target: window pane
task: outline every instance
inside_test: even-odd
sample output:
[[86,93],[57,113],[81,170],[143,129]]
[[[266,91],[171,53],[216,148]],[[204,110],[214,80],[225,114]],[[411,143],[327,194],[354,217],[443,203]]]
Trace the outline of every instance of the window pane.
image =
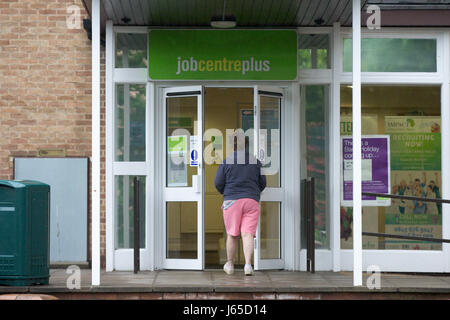
[[167,248],[166,257],[168,258],[185,259],[197,259],[197,202],[167,202]]
[[[115,210],[115,249],[134,248],[134,180],[135,176],[115,176],[115,197],[116,201]],[[140,248],[145,248],[145,211],[146,213],[145,204],[145,189],[146,177],[142,176],[137,178],[141,181],[140,196]]]
[[115,66],[117,68],[147,68],[147,34],[135,34],[117,33],[116,36]]
[[299,38],[298,61],[299,59],[300,69],[330,69],[329,44],[329,34],[302,34]]
[[166,122],[167,132],[166,140],[167,170],[167,187],[192,187],[192,176],[197,174],[197,167],[189,166],[188,155],[188,150],[190,142],[190,136],[197,135],[197,116],[198,100],[197,96],[191,96],[187,97],[179,97],[167,98],[167,118]]
[[327,149],[327,141],[326,134],[327,130],[326,115],[329,98],[328,94],[329,90],[329,85],[309,85],[303,87],[302,93],[305,106],[306,136],[306,151],[307,177],[315,177],[315,238],[316,248],[328,248],[328,233],[329,211],[327,205],[327,161],[326,157]]
[[280,206],[280,202],[261,202],[260,230],[260,243],[261,241],[260,251],[261,259],[277,259],[281,258],[281,252],[280,229],[281,223]]
[[[260,120],[261,138],[260,142],[265,153],[264,158],[263,172],[266,176],[267,183],[267,187],[280,187],[280,154],[281,150],[280,143],[280,107],[281,99],[277,97],[262,96],[260,98]],[[262,159],[261,154],[260,157]]]
[[[437,72],[436,59],[436,39],[401,39],[379,38],[366,38],[361,40],[361,72]],[[343,72],[352,72],[352,38],[345,38],[343,44]]]
[[115,133],[115,161],[145,161],[146,141],[146,89],[145,85],[139,84],[117,84],[116,88]]
[[[362,86],[362,135],[382,134],[390,136],[390,166],[391,194],[431,198],[441,198],[442,189],[441,166],[441,123],[440,86]],[[436,238],[442,238],[442,206],[429,202],[392,199],[391,206],[363,207],[362,220],[362,230],[368,232]],[[389,238],[380,238],[363,236],[363,249],[436,250],[441,250],[442,244],[436,243]],[[351,87],[341,86],[341,135],[352,135],[351,124]],[[352,248],[352,207],[341,207],[341,249]]]

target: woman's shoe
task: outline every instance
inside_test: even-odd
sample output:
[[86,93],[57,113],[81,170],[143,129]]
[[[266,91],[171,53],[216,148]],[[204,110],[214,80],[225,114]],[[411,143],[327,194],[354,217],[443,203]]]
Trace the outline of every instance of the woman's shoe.
[[234,266],[232,265],[228,262],[226,262],[223,268],[224,272],[228,274],[229,275],[233,274],[234,272]]
[[253,275],[253,269],[251,265],[250,264],[246,264],[244,267],[244,272],[246,276],[250,276]]

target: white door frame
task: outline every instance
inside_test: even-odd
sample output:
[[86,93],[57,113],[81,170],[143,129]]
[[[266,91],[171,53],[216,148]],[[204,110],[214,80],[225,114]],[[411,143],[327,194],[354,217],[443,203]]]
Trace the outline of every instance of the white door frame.
[[[203,147],[198,148],[199,158],[197,170],[197,175],[192,176],[192,187],[168,187],[166,171],[167,169],[166,152],[159,154],[164,156],[163,167],[164,176],[163,193],[163,211],[159,211],[163,216],[163,231],[164,235],[163,248],[163,252],[167,253],[167,231],[166,206],[167,202],[197,202],[197,259],[183,259],[167,258],[166,254],[163,257],[163,269],[179,269],[200,270],[204,269],[204,212],[203,199],[204,195],[203,162]],[[179,86],[164,88],[164,104],[163,109],[164,115],[164,119],[167,119],[167,100],[171,99],[170,94],[181,94],[173,97],[197,97],[197,136],[200,142],[203,136],[203,95],[204,91],[202,86]],[[164,121],[164,134],[161,134],[164,140],[164,150],[167,150],[167,121]]]
[[[280,99],[279,109],[280,129],[280,142],[281,150],[280,159],[281,174],[279,175],[281,184],[279,188],[272,188],[268,187],[261,193],[261,202],[267,201],[280,203],[280,240],[280,259],[261,259],[261,232],[260,228],[261,222],[259,218],[257,232],[255,240],[254,259],[254,264],[255,270],[274,269],[284,269],[284,257],[285,253],[284,242],[284,232],[282,227],[283,223],[283,217],[284,191],[285,189],[282,174],[286,169],[281,165],[282,152],[287,148],[283,147],[282,140],[284,135],[282,135],[283,127],[283,123],[281,115],[283,114],[284,98],[284,91],[281,87],[254,85],[254,94],[255,116],[254,121],[255,135],[254,154],[259,160],[263,160],[260,158],[262,147],[260,144],[260,131],[261,127],[260,123],[261,117],[261,96],[276,97]],[[277,97],[276,94],[282,95]],[[271,134],[269,131],[267,135]]]
[[[283,217],[281,223],[281,244],[282,264],[279,260],[274,268],[280,268],[293,269],[294,261],[298,261],[300,253],[292,250],[294,237],[300,229],[300,219],[295,219],[295,214],[300,215],[300,202],[292,199],[288,201],[287,194],[294,194],[291,192],[284,192],[280,191],[291,187],[301,178],[297,178],[291,174],[286,174],[286,170],[282,169],[281,176],[282,184],[283,188],[275,192],[281,194],[281,216]],[[165,249],[160,243],[165,243],[165,228],[163,215],[158,213],[165,212],[163,192],[161,186],[165,186],[165,161],[161,155],[165,153],[165,146],[160,138],[153,140],[155,152],[152,159],[155,164],[154,195],[155,202],[153,203],[155,215],[154,220],[153,248],[152,269],[162,269],[166,268]],[[155,104],[155,137],[165,137],[165,109],[164,92],[165,88],[174,88],[182,86],[195,86],[202,85],[206,87],[249,88],[255,88],[255,82],[243,82],[235,81],[231,82],[221,81],[184,81],[180,82],[172,81],[158,81],[152,83],[154,88]],[[291,91],[293,87],[293,82],[256,82],[262,85],[269,85],[273,87],[283,88],[284,97],[281,107],[281,126],[282,130],[280,143],[283,147],[288,140],[293,136],[285,133],[292,131],[292,124],[299,125],[298,122],[293,122],[291,114],[293,107],[293,103],[291,103]],[[294,150],[290,150],[282,147],[281,164],[282,168],[292,167],[297,164],[299,160],[294,154]],[[269,201],[273,198],[268,196],[267,201]],[[263,191],[262,200],[265,197]]]

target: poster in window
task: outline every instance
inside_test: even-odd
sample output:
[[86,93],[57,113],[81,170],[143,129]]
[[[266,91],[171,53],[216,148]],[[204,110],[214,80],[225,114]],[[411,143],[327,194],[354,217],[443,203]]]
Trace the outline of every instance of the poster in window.
[[[391,172],[393,184],[391,194],[429,198],[441,198],[442,183],[441,178],[441,117],[427,116],[385,116],[386,133],[391,135]],[[394,200],[391,206],[386,208],[385,219],[385,232],[391,234],[436,238],[442,238],[442,205],[432,202],[405,200]],[[386,239],[386,249],[396,249],[437,250],[441,249],[441,244],[422,241],[411,241],[399,239]]]
[[168,146],[167,165],[167,183],[168,187],[184,187],[188,186],[187,179],[187,136],[181,135],[183,136],[169,136],[167,142]]

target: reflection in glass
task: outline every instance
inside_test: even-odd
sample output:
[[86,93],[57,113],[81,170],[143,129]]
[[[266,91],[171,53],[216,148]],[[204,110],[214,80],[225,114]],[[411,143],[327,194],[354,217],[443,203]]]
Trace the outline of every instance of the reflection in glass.
[[192,176],[197,174],[197,167],[190,167],[189,160],[190,136],[197,136],[197,96],[190,96],[188,97],[175,97],[167,98],[167,117],[166,121],[167,133],[166,137],[167,175],[167,187],[192,187]]
[[301,34],[299,37],[299,46],[298,53],[299,59],[300,69],[330,69],[329,45],[329,34]]
[[302,101],[304,101],[305,109],[306,133],[306,151],[307,177],[315,177],[315,240],[316,248],[328,248],[329,244],[328,239],[328,222],[329,212],[326,201],[327,197],[327,176],[328,168],[326,158],[326,150],[327,146],[326,133],[326,115],[329,98],[328,94],[329,90],[329,85],[307,85],[302,88]]
[[280,187],[280,173],[281,169],[280,160],[281,149],[280,142],[280,136],[281,132],[280,127],[280,108],[281,98],[261,95],[260,100],[260,149],[265,150],[258,157],[263,160],[263,172],[266,176],[267,182],[267,187]]
[[260,202],[261,209],[260,220],[260,259],[281,259],[280,225],[281,227],[280,202]]
[[198,254],[197,249],[197,239],[198,234],[197,225],[197,202],[167,202],[166,214],[167,230],[167,247],[166,258],[181,259],[197,259]]
[[115,67],[118,68],[147,68],[147,34],[137,34],[121,33],[117,33],[116,36]]
[[146,91],[145,85],[139,84],[117,84],[116,89],[115,126],[115,161],[145,161],[146,141]]
[[[133,183],[135,176],[116,176],[115,179],[115,248],[119,249],[134,248],[134,183]],[[141,182],[140,207],[140,248],[145,248],[145,216],[146,209],[145,206],[145,189],[146,177],[142,176],[138,177]]]
[[[363,85],[362,90],[362,134],[367,135],[381,134],[390,136],[390,168],[391,194],[432,198],[441,198],[442,190],[441,161],[441,94],[439,86],[383,86]],[[362,231],[435,238],[442,238],[442,206],[427,202],[393,199],[390,206],[362,207]],[[363,235],[363,249],[425,250],[442,250],[442,244],[429,242],[387,238],[367,237]],[[341,136],[352,134],[351,87],[341,85]],[[352,207],[341,207],[341,249],[352,249]]]
[[[437,72],[437,54],[437,43],[436,39],[407,39],[385,38],[365,38],[361,40],[361,72]],[[345,38],[343,44],[343,72],[352,72],[352,39]]]

